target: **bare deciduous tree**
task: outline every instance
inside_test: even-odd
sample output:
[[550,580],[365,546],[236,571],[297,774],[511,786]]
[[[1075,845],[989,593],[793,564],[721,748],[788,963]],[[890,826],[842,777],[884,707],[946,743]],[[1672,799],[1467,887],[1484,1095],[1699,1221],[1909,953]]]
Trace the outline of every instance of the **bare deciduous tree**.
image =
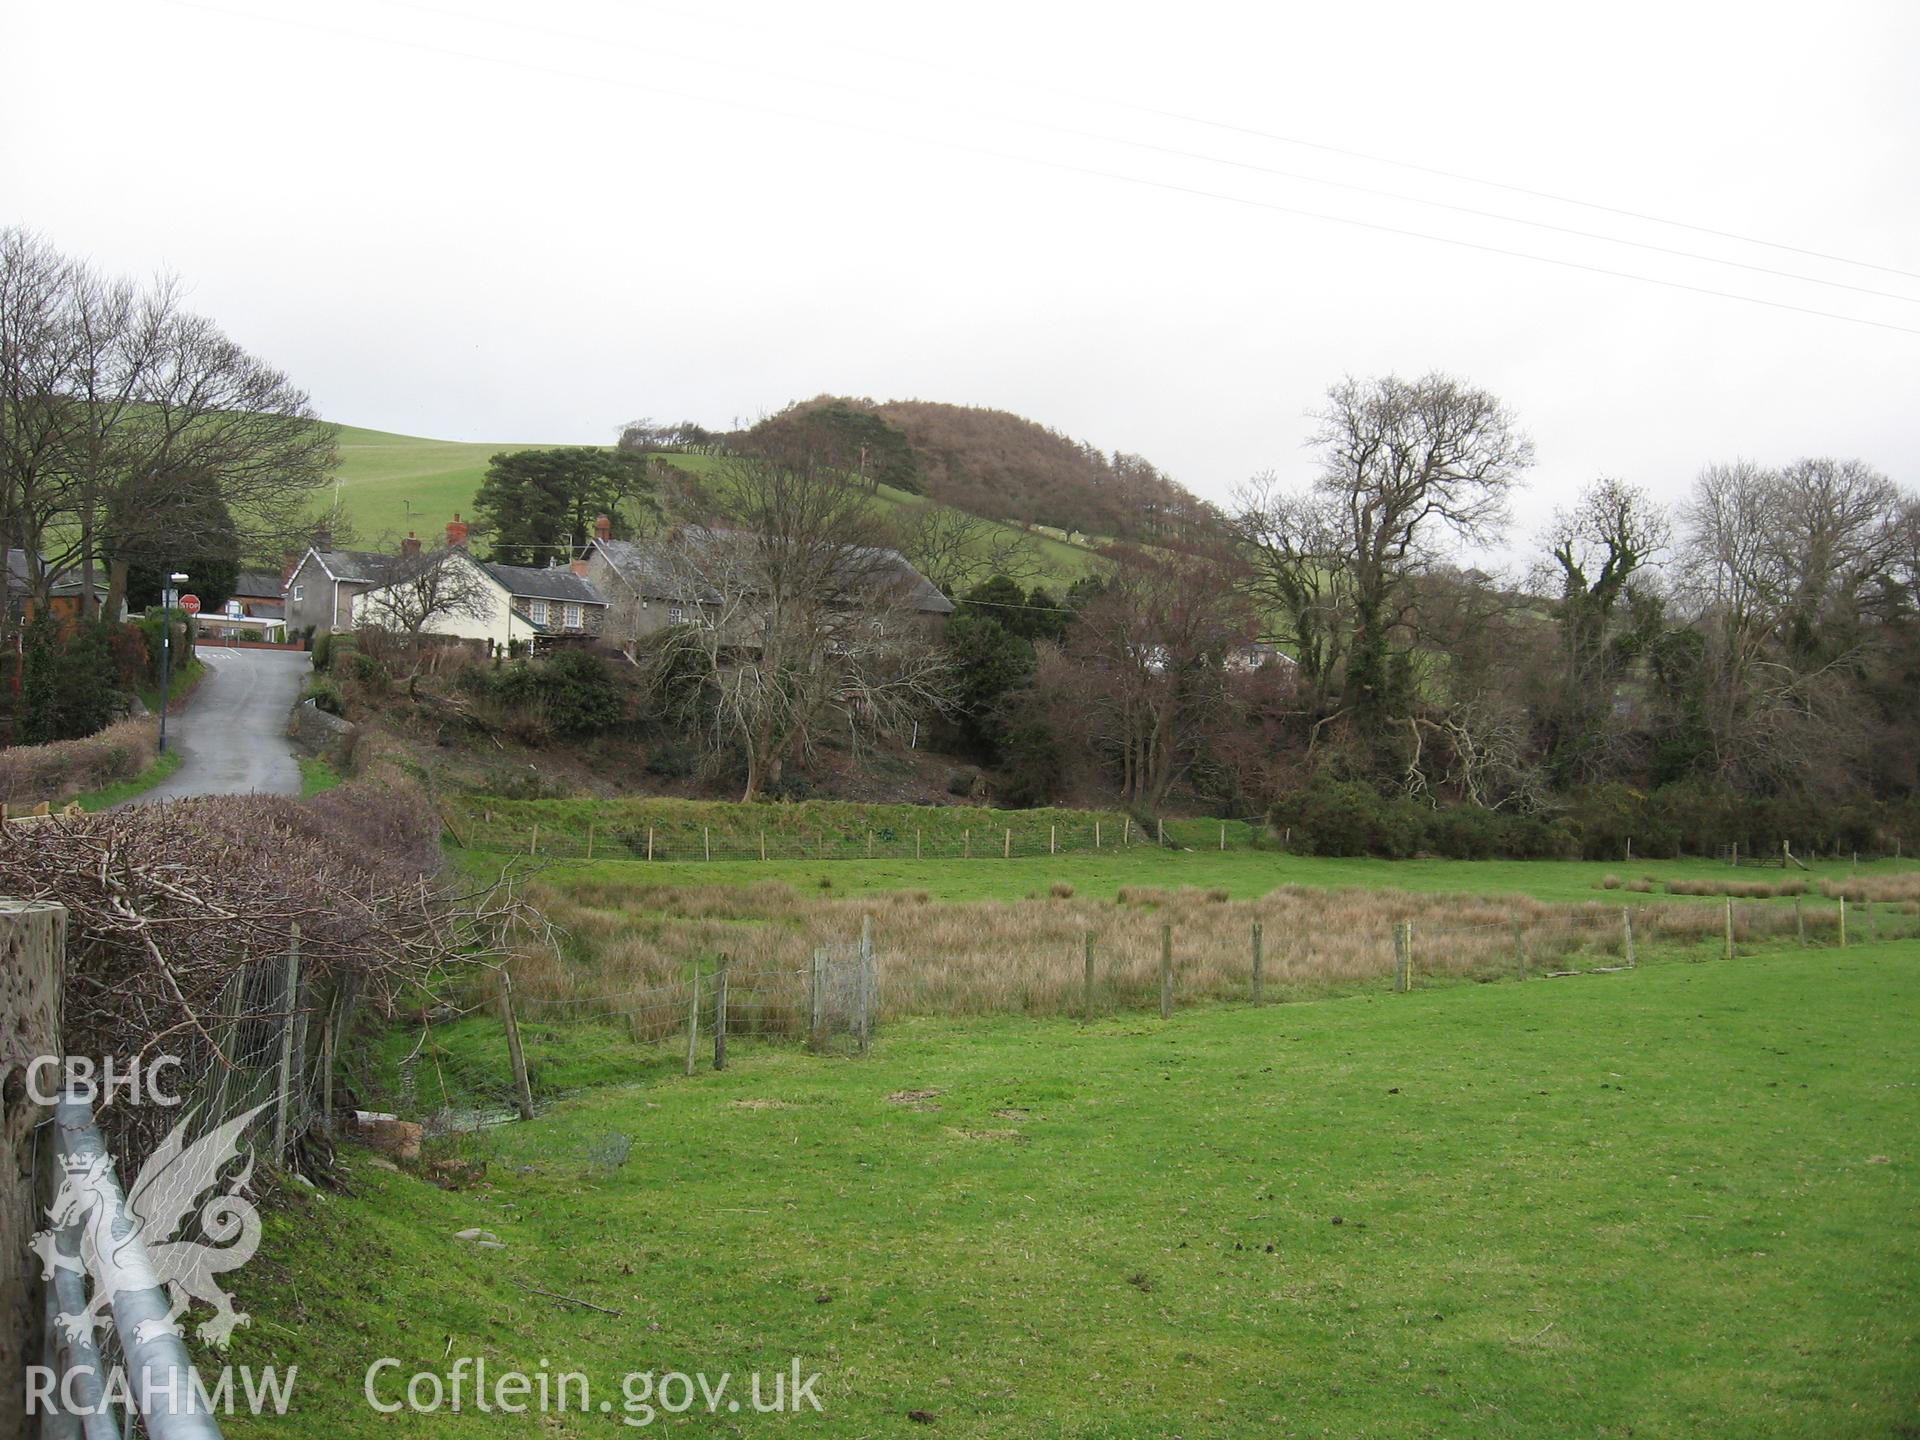
[[906,510],[895,520],[893,528],[898,549],[944,594],[956,598],[997,575],[1025,585],[1042,572],[1031,538],[964,511],[933,503],[921,503]]
[[690,685],[696,689],[698,717],[712,768],[736,757],[745,765],[744,800],[755,798],[780,781],[790,758],[809,755],[827,733],[846,735],[855,745],[870,737],[897,735],[943,698],[948,662],[925,628],[897,554],[889,549],[866,496],[841,474],[802,453],[746,455],[729,460],[710,488],[717,512],[708,523],[685,526],[662,550],[668,577],[689,621],[669,630],[654,651],[652,665],[664,699],[685,702]]
[[465,550],[458,547],[431,551],[405,549],[392,560],[385,582],[360,598],[355,610],[355,624],[375,627],[396,633],[416,655],[425,637],[441,623],[464,619],[485,620],[503,603],[498,587]]

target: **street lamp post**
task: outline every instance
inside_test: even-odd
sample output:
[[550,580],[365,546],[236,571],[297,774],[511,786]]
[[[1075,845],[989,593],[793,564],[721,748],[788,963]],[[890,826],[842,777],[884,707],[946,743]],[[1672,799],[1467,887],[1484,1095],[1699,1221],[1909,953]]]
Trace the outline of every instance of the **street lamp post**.
[[163,632],[158,753],[165,754],[167,749],[167,717],[170,695],[171,613],[177,601],[178,587],[190,578],[185,572],[174,572],[169,577],[163,589]]

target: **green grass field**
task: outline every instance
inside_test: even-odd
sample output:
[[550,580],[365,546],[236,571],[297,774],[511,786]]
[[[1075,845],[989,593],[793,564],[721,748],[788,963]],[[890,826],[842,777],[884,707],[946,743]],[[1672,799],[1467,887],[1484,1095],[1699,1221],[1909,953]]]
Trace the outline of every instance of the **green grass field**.
[[[473,501],[491,457],[498,453],[545,447],[535,442],[473,442],[443,441],[339,425],[339,496],[363,546],[371,547],[414,531],[427,540],[437,535],[455,512],[472,518]],[[1102,565],[1092,548],[1043,535],[1028,535],[1045,584],[1060,590]],[[917,498],[883,485],[876,496],[883,513],[919,502]],[[662,458],[697,474],[710,469],[714,462],[703,456],[671,455]],[[1005,525],[1008,533],[1025,533]]]
[[[373,1415],[361,1394],[368,1364],[392,1355],[404,1376],[481,1355],[492,1369],[582,1371],[613,1413],[461,1416],[461,1434],[614,1434],[627,1372],[732,1372],[739,1397],[748,1371],[819,1370],[821,1416],[655,1415],[659,1428],[714,1435],[922,1433],[970,1436],[1896,1436],[1910,1433],[1920,1395],[1920,1245],[1916,1244],[1920,943],[1665,964],[1566,981],[1454,987],[1262,1008],[1217,1004],[1158,1019],[907,1021],[886,1028],[866,1060],[822,1059],[788,1047],[744,1048],[727,1071],[679,1078],[662,1063],[461,1146],[488,1167],[483,1185],[456,1193],[357,1161],[351,1194],[293,1199],[270,1215],[262,1254],[241,1274],[240,1301],[255,1314],[232,1359],[300,1366],[298,1392],[285,1419],[228,1421],[228,1435],[335,1437],[440,1433],[446,1416]],[[505,1248],[479,1251],[453,1234],[472,1225],[497,1233]]]
[[[1423,859],[1399,861],[1303,856],[1268,850],[1196,848],[1185,853],[1137,845],[1129,850],[1054,855],[1026,853],[1004,861],[997,850],[973,861],[892,859],[773,859],[657,861],[507,856],[495,851],[453,851],[458,864],[475,875],[497,873],[503,864],[540,867],[551,883],[661,885],[784,883],[802,889],[820,888],[823,880],[840,896],[914,890],[940,901],[1012,899],[1043,892],[1055,881],[1070,883],[1086,895],[1111,895],[1124,885],[1223,888],[1235,899],[1251,899],[1282,885],[1519,895],[1545,901],[1572,902],[1611,898],[1625,904],[1663,898],[1661,888],[1669,881],[1784,878],[1779,868],[1733,867],[1711,859],[1637,861],[1632,865],[1579,861],[1467,861]],[[1914,861],[1877,861],[1854,866],[1844,861],[1815,861],[1806,877],[1813,882],[1909,873],[1920,867]],[[1605,889],[1608,876],[1628,880],[1651,877],[1658,883],[1648,895]]]

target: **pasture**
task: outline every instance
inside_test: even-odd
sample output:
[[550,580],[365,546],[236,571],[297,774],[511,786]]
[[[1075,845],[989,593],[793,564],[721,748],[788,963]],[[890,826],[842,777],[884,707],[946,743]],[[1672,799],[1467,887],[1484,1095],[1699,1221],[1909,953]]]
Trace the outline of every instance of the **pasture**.
[[[444,441],[348,426],[337,426],[340,461],[337,474],[341,504],[357,530],[359,546],[372,549],[414,531],[430,543],[456,511],[471,519],[474,497],[494,454],[574,442],[480,442]],[[1025,536],[1032,547],[1042,583],[1062,589],[1076,579],[1101,567],[1094,548],[1044,534],[1031,534],[1014,525],[997,526],[1010,537]],[[874,498],[884,515],[921,502],[903,492],[881,485]],[[697,475],[711,469],[714,462],[706,456],[670,454],[660,458]]]
[[[627,1372],[819,1370],[822,1415],[655,1414],[654,1424],[716,1435],[920,1433],[974,1436],[1884,1436],[1905,1433],[1920,1393],[1920,1276],[1913,1139],[1920,1131],[1920,942],[1838,950],[1771,945],[1730,963],[1669,961],[1569,980],[1363,992],[1296,1005],[1205,1004],[1159,1018],[908,1017],[883,1026],[866,1059],[823,1058],[789,1045],[742,1043],[727,1070],[679,1077],[662,1056],[577,1026],[579,1052],[621,1079],[556,1103],[537,1119],[444,1143],[486,1176],[454,1192],[356,1160],[349,1195],[295,1196],[274,1212],[239,1299],[257,1318],[236,1340],[236,1362],[301,1367],[287,1418],[228,1422],[230,1436],[603,1435],[619,1422]],[[546,1416],[372,1414],[361,1395],[367,1364],[382,1355],[439,1375],[460,1355],[531,1373],[544,1363],[589,1377],[594,1409]],[[498,1235],[498,1251],[453,1238],[470,1226]]]

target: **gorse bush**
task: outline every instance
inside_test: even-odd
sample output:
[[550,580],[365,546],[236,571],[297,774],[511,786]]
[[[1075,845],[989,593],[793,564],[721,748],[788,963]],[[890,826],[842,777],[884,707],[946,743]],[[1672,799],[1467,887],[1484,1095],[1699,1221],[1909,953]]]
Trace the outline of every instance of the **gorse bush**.
[[528,717],[538,717],[539,726],[556,735],[580,738],[601,734],[622,724],[627,717],[627,699],[604,660],[589,651],[568,649],[545,660],[522,660],[488,668],[474,667],[461,672],[459,683],[471,692]]
[[1400,858],[1429,853],[1457,859],[1521,858],[1566,858],[1575,853],[1576,839],[1567,828],[1543,817],[1511,814],[1470,806],[1437,808],[1402,797],[1387,797],[1363,783],[1330,781],[1318,783],[1278,806],[1269,817],[1272,827],[1291,831],[1292,849],[1316,855]]

